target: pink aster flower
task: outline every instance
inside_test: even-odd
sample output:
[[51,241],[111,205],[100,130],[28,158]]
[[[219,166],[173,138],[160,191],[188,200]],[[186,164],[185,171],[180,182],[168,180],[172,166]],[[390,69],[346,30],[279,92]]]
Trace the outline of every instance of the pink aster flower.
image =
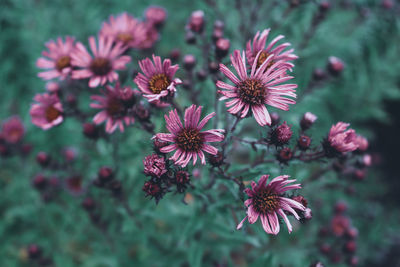
[[64,43],[62,38],[58,38],[56,42],[52,40],[46,43],[47,51],[42,52],[43,57],[39,58],[36,63],[37,67],[44,69],[48,69],[47,71],[41,72],[37,75],[46,80],[57,78],[63,79],[72,72],[71,59],[71,54],[75,48],[75,42],[73,37],[66,36]]
[[337,124],[332,126],[328,135],[326,142],[324,144],[324,149],[328,156],[333,156],[337,153],[342,153],[354,151],[358,148],[357,136],[354,130],[350,129],[346,130],[350,124],[342,122],[338,122]]
[[126,49],[121,42],[113,46],[113,39],[100,36],[98,41],[98,45],[97,47],[95,38],[93,36],[89,38],[89,44],[94,57],[90,55],[82,43],[78,42],[75,47],[77,47],[71,55],[73,66],[81,67],[81,69],[72,71],[72,79],[81,79],[90,78],[89,83],[89,87],[96,87],[100,85],[104,85],[107,81],[112,82],[118,79],[118,75],[116,70],[124,70],[127,63],[131,61],[131,56],[122,55]]
[[123,13],[115,17],[111,15],[108,22],[104,22],[100,32],[100,36],[111,38],[117,42],[120,42],[126,46],[130,48],[139,48],[140,44],[144,41],[148,30],[144,27],[143,23],[139,21],[132,16],[126,13]]
[[110,86],[106,86],[106,91],[101,91],[103,95],[92,95],[91,99],[97,102],[91,103],[90,107],[97,109],[103,110],[95,115],[93,122],[98,125],[106,121],[106,133],[113,133],[118,126],[121,132],[125,131],[124,130],[124,122],[127,126],[134,123],[134,118],[132,114],[132,109],[136,101],[136,96],[140,93],[128,87],[121,88],[119,83],[116,83],[115,87]]
[[156,154],[151,154],[153,155],[146,156],[144,160],[143,161],[144,169],[144,173],[147,175],[152,176],[159,177],[162,175],[167,172],[166,165],[166,163],[164,157],[159,156]]
[[39,103],[32,104],[30,111],[31,119],[32,117],[32,123],[41,128],[45,130],[49,129],[59,124],[63,121],[63,108],[61,103],[57,95],[44,93],[45,94],[37,94],[34,98],[34,100]]
[[[250,39],[247,43],[246,50],[246,56],[248,61],[250,65],[253,65],[255,59],[257,63],[257,67],[260,67],[265,60],[271,55],[273,55],[271,60],[267,67],[267,69],[272,66],[275,62],[280,61],[287,62],[299,58],[294,53],[293,55],[294,49],[290,49],[286,51],[284,51],[286,48],[291,46],[291,44],[287,42],[274,47],[284,36],[280,35],[275,38],[266,46],[266,41],[269,35],[270,29],[265,29],[261,34],[258,30],[253,40],[253,45]],[[294,66],[292,63],[287,63],[290,68]],[[260,56],[256,60],[256,55],[260,52]]]
[[159,149],[163,153],[167,153],[177,150],[170,159],[178,165],[185,167],[193,157],[193,164],[194,166],[199,156],[202,164],[206,164],[205,156],[203,152],[204,151],[215,156],[219,150],[213,146],[206,143],[211,142],[221,142],[224,138],[224,129],[214,129],[205,131],[201,131],[205,125],[215,114],[215,112],[209,114],[199,122],[201,114],[202,106],[197,107],[193,104],[185,110],[184,121],[184,126],[182,123],[177,113],[176,109],[170,111],[169,116],[165,115],[166,126],[170,133],[159,133],[154,136],[160,140],[174,143]]
[[284,110],[289,110],[289,104],[295,104],[296,102],[288,97],[296,98],[295,90],[297,84],[280,84],[294,78],[291,76],[287,76],[286,73],[288,66],[286,62],[281,60],[276,61],[267,70],[267,67],[271,62],[273,55],[269,56],[260,67],[257,67],[257,61],[261,54],[261,50],[257,55],[251,69],[250,75],[247,74],[246,60],[243,52],[241,57],[239,50],[235,50],[233,56],[231,54],[231,61],[238,75],[233,74],[225,65],[220,64],[220,71],[235,85],[231,85],[221,81],[216,82],[216,86],[224,90],[217,91],[223,95],[220,100],[232,99],[226,103],[226,107],[232,107],[227,111],[232,114],[236,114],[242,118],[247,116],[250,110],[258,123],[262,126],[271,125],[271,118],[265,104]]
[[247,216],[241,221],[237,227],[239,230],[243,225],[244,222],[247,218],[250,224],[254,224],[260,216],[265,233],[277,235],[280,230],[279,220],[277,215],[280,215],[283,219],[287,226],[289,233],[292,233],[292,226],[285,212],[285,211],[291,213],[298,221],[300,218],[295,209],[302,211],[307,210],[301,203],[289,198],[283,197],[282,194],[289,190],[302,188],[300,184],[296,184],[288,185],[297,180],[288,180],[289,176],[285,175],[279,176],[271,180],[271,181],[268,185],[267,182],[269,175],[264,175],[259,179],[258,184],[252,180],[251,187],[253,188],[246,188],[245,193],[250,197],[244,203],[247,208]]
[[1,134],[4,140],[8,143],[13,144],[17,143],[22,140],[23,137],[25,133],[25,128],[21,120],[18,116],[13,116],[3,123],[2,128],[2,130]]
[[142,22],[142,25],[145,29],[145,34],[144,38],[140,43],[138,48],[141,49],[148,49],[152,47],[158,39],[159,38],[159,34],[157,30],[152,22],[149,22],[145,21],[147,22]]
[[171,59],[166,59],[162,62],[160,57],[153,55],[153,62],[149,58],[139,61],[139,65],[143,73],[139,73],[134,80],[134,81],[142,92],[145,98],[147,98],[149,102],[156,104],[160,103],[168,97],[173,97],[176,91],[176,87],[175,86],[181,83],[181,80],[177,78],[174,78],[174,76],[179,67],[178,65],[171,65]]

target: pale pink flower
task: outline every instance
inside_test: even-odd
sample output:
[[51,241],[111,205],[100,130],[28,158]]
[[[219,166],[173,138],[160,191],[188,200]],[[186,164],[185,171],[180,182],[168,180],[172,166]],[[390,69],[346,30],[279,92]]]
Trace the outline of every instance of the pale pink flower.
[[81,79],[90,78],[89,83],[89,87],[96,87],[100,85],[104,85],[107,81],[112,82],[118,79],[117,70],[123,70],[126,68],[126,64],[131,61],[131,57],[126,55],[122,55],[127,48],[121,43],[117,43],[115,46],[112,38],[106,38],[103,36],[99,36],[98,45],[97,47],[95,38],[93,36],[89,38],[89,44],[94,57],[92,57],[82,43],[78,42],[74,51],[71,55],[73,65],[81,68],[82,69],[72,71],[72,79]]
[[338,122],[337,124],[332,126],[328,135],[327,142],[325,142],[324,148],[328,155],[330,155],[333,153],[342,153],[354,151],[358,148],[358,144],[356,139],[356,135],[355,130],[351,129],[346,130],[350,124],[342,122]]
[[17,143],[22,140],[23,137],[25,133],[25,129],[24,125],[21,120],[18,116],[13,116],[5,121],[2,125],[2,129],[1,134],[4,140],[8,143],[13,144]]
[[132,108],[136,102],[136,98],[139,92],[128,87],[121,88],[119,83],[116,83],[115,87],[107,85],[105,91],[101,91],[103,95],[92,95],[91,99],[97,102],[91,103],[90,107],[97,109],[103,110],[95,115],[93,122],[98,125],[106,121],[106,132],[111,133],[115,131],[119,127],[120,131],[124,133],[124,122],[127,126],[134,123],[134,117],[132,114]]
[[104,22],[102,27],[100,31],[100,35],[107,38],[112,38],[116,42],[120,42],[126,46],[130,48],[139,48],[141,43],[145,41],[147,30],[143,24],[143,23],[136,19],[132,16],[127,13],[123,13],[115,17],[111,15],[108,22]]
[[153,55],[153,62],[149,58],[139,61],[139,65],[143,73],[139,73],[134,80],[138,87],[142,92],[144,97],[150,102],[156,104],[163,102],[169,97],[173,97],[176,91],[176,87],[175,86],[181,83],[181,80],[177,78],[174,78],[174,76],[179,67],[178,65],[171,65],[171,59],[166,59],[162,62],[160,57]]
[[41,128],[45,130],[49,129],[63,122],[63,108],[61,103],[57,95],[44,93],[45,94],[37,94],[34,99],[37,103],[32,104],[30,109],[30,113],[32,121],[32,123]]
[[164,157],[159,156],[156,154],[151,154],[153,155],[146,156],[144,160],[143,161],[144,169],[144,173],[147,175],[152,176],[159,177],[162,175],[167,172],[166,165],[166,163]]
[[295,210],[305,211],[306,209],[302,204],[292,199],[281,196],[287,191],[301,188],[301,184],[296,184],[288,185],[297,180],[288,180],[289,176],[285,175],[279,176],[271,180],[271,181],[268,185],[267,182],[269,175],[264,175],[259,179],[258,183],[252,181],[251,185],[252,189],[246,187],[245,192],[249,197],[244,203],[247,208],[247,216],[241,221],[237,227],[239,230],[243,225],[244,221],[247,219],[250,224],[254,224],[260,216],[264,231],[269,234],[277,235],[281,231],[277,214],[281,216],[287,226],[289,233],[292,233],[292,226],[285,212],[291,213],[299,221],[300,217]]
[[159,149],[163,153],[167,153],[177,150],[170,159],[178,165],[185,167],[193,157],[193,164],[194,166],[199,156],[202,164],[206,164],[205,156],[203,152],[204,151],[215,156],[219,150],[213,146],[206,143],[211,142],[221,142],[224,138],[224,129],[215,129],[204,131],[200,131],[211,118],[215,116],[215,112],[209,114],[199,122],[202,110],[202,106],[197,107],[193,104],[185,110],[184,121],[184,126],[182,123],[177,113],[176,109],[170,111],[169,116],[165,115],[166,125],[167,128],[170,133],[157,133],[154,137],[160,139],[158,140],[174,143]]
[[71,61],[71,54],[75,48],[75,42],[73,37],[66,36],[65,42],[59,37],[56,42],[52,40],[46,43],[47,51],[42,52],[43,57],[39,58],[36,63],[36,66],[43,69],[48,69],[47,71],[41,72],[37,75],[46,80],[57,78],[64,79],[69,75],[72,70]]
[[[280,35],[275,38],[266,46],[266,41],[269,35],[270,29],[266,29],[260,34],[259,30],[256,34],[253,39],[253,45],[250,39],[247,43],[246,50],[246,56],[248,61],[250,65],[253,65],[254,61],[257,61],[257,67],[260,67],[269,56],[272,55],[272,58],[270,62],[267,67],[267,69],[272,66],[275,62],[280,61],[286,62],[291,69],[294,65],[288,62],[296,59],[299,57],[293,53],[295,49],[291,49],[284,51],[286,48],[291,46],[291,44],[287,42],[274,47],[284,36]],[[256,55],[260,52],[260,56],[256,59]]]
[[[234,83],[234,86],[221,81],[216,82],[216,86],[226,90],[219,90],[218,92],[223,95],[219,100],[224,100],[232,98],[230,101],[226,102],[226,106],[230,107],[229,112],[243,118],[247,116],[250,110],[258,123],[262,126],[271,125],[271,117],[265,105],[269,105],[286,111],[289,110],[289,104],[295,104],[296,101],[287,97],[296,97],[295,91],[297,84],[280,84],[294,78],[291,76],[287,76],[286,73],[288,66],[286,62],[281,60],[274,62],[272,66],[267,69],[274,55],[269,56],[259,68],[255,60],[251,69],[250,75],[247,74],[246,60],[243,52],[241,57],[239,50],[235,50],[233,55],[231,55],[231,61],[238,75],[233,74],[225,65],[220,64],[220,70],[226,77]],[[257,60],[261,52],[260,51],[256,57]]]

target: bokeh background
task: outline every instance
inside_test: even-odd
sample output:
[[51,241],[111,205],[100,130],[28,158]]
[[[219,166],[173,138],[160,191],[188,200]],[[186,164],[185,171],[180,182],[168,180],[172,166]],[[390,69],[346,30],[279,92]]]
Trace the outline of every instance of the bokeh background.
[[[236,7],[240,1],[217,0],[213,1],[161,1],[17,0],[0,0],[0,120],[18,113],[24,122],[27,130],[25,140],[33,144],[33,151],[26,157],[0,158],[0,266],[31,266],[26,254],[27,245],[33,243],[39,244],[47,256],[52,258],[55,266],[307,266],[317,260],[336,267],[331,259],[320,252],[321,237],[319,231],[321,227],[330,225],[335,203],[340,200],[348,203],[347,215],[359,232],[356,252],[361,266],[400,266],[398,254],[400,247],[399,179],[400,71],[400,2],[374,0],[332,1],[330,9],[306,44],[303,37],[311,28],[313,15],[319,10],[319,1],[308,1],[290,9],[290,1],[242,1],[248,12],[239,12]],[[296,128],[302,114],[309,110],[320,117],[312,132],[312,137],[318,141],[325,135],[332,124],[338,121],[350,122],[353,128],[370,139],[370,152],[374,160],[374,166],[362,181],[357,181],[349,176],[327,173],[322,179],[306,186],[302,192],[309,200],[314,211],[312,220],[302,225],[290,236],[284,228],[277,237],[267,236],[259,225],[250,226],[251,231],[235,231],[235,220],[226,205],[241,203],[228,190],[236,191],[235,185],[220,183],[228,189],[209,193],[218,200],[205,205],[201,198],[205,197],[199,189],[189,189],[190,199],[188,206],[182,203],[182,195],[169,195],[158,204],[145,198],[141,188],[143,184],[142,157],[151,152],[151,143],[149,134],[130,129],[118,139],[122,144],[119,153],[119,174],[136,218],[145,224],[143,229],[138,229],[121,205],[103,193],[95,191],[94,196],[102,200],[102,215],[108,222],[107,233],[95,228],[81,206],[82,197],[62,192],[57,202],[45,202],[32,187],[31,178],[41,170],[35,162],[36,152],[45,151],[58,158],[65,147],[74,147],[80,156],[75,165],[88,184],[101,165],[113,165],[110,145],[101,141],[87,145],[79,121],[69,120],[54,129],[43,131],[30,123],[29,110],[34,94],[44,91],[45,84],[37,75],[36,60],[44,49],[44,43],[59,36],[72,35],[87,45],[87,36],[95,35],[109,15],[126,11],[139,18],[150,4],[163,6],[168,12],[168,17],[154,50],[160,56],[167,57],[172,49],[177,48],[184,54],[192,53],[202,60],[198,49],[185,43],[184,27],[192,11],[200,9],[205,12],[208,30],[217,18],[225,22],[225,36],[231,40],[231,49],[244,49],[246,41],[258,31],[271,27],[273,37],[283,33],[296,50],[298,57],[294,71],[295,81],[298,85],[299,101],[289,112],[279,114]],[[339,76],[308,90],[315,68],[325,68],[329,56],[335,56],[343,60],[345,68]],[[302,180],[318,169],[320,164],[293,164],[282,171]],[[202,88],[201,101],[211,111],[209,92],[216,89],[210,80],[197,83]],[[206,184],[208,177],[205,169],[193,184]],[[259,129],[249,122],[241,130],[243,135]],[[278,175],[281,171],[280,166],[271,166],[268,172]],[[248,148],[240,148],[237,153],[245,159],[248,155]],[[164,129],[160,113],[156,130]],[[136,53],[133,62],[135,68],[142,54]],[[177,100],[183,105],[189,105],[188,99]],[[332,189],[324,184],[336,184],[340,188]],[[255,178],[258,169],[245,178]],[[81,106],[88,105],[89,99],[80,101]],[[343,257],[338,266],[347,266]],[[258,14],[255,19],[251,10]]]

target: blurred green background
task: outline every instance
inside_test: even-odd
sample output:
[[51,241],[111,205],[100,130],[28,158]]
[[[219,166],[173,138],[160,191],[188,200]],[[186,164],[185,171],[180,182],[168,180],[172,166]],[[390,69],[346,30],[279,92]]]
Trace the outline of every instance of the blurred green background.
[[[331,266],[330,260],[319,253],[318,231],[321,226],[329,225],[333,212],[333,205],[339,200],[347,201],[349,207],[348,215],[359,231],[357,255],[361,266],[400,266],[394,254],[400,245],[398,196],[399,107],[400,35],[399,2],[391,9],[385,9],[379,1],[360,0],[356,1],[332,1],[332,6],[304,49],[300,45],[318,8],[318,1],[308,1],[291,10],[287,1],[242,1],[247,8],[259,13],[257,20],[249,13],[240,13],[235,7],[238,1],[150,1],[28,0],[0,0],[0,120],[17,113],[26,124],[27,134],[24,139],[34,144],[32,155],[23,159],[16,157],[0,159],[0,266],[30,266],[24,248],[31,243],[39,243],[46,255],[52,258],[56,266],[307,266],[317,259]],[[311,111],[320,118],[311,133],[315,141],[326,135],[330,126],[338,121],[350,122],[353,128],[370,139],[372,153],[382,160],[363,181],[356,183],[348,178],[329,172],[323,179],[305,186],[301,193],[311,202],[314,218],[289,235],[284,228],[277,237],[266,235],[258,224],[237,232],[234,217],[244,217],[244,209],[232,214],[229,207],[243,205],[235,194],[239,188],[227,181],[220,181],[208,193],[217,201],[207,202],[206,195],[197,187],[189,191],[194,200],[187,205],[181,203],[182,196],[169,194],[157,205],[145,198],[141,188],[144,182],[142,171],[142,157],[151,152],[150,135],[131,128],[124,134],[115,134],[113,138],[122,143],[119,153],[119,175],[136,218],[143,223],[143,229],[139,229],[123,207],[104,192],[92,192],[96,199],[101,200],[102,215],[108,226],[105,232],[93,226],[81,205],[82,197],[62,193],[58,202],[45,203],[31,185],[31,178],[40,170],[33,157],[39,151],[45,151],[57,158],[64,147],[75,147],[81,159],[73,167],[83,175],[86,185],[95,176],[99,167],[105,164],[113,165],[111,147],[107,142],[87,143],[81,133],[81,126],[77,121],[69,120],[59,127],[45,132],[31,125],[28,111],[34,94],[44,92],[45,84],[37,75],[36,60],[44,49],[44,43],[59,36],[71,35],[86,45],[88,36],[97,34],[102,22],[111,15],[126,11],[139,18],[150,4],[164,6],[168,12],[168,18],[154,52],[165,58],[173,48],[179,48],[183,54],[192,53],[202,62],[199,50],[184,43],[184,26],[192,11],[201,9],[205,12],[209,35],[215,18],[225,21],[225,36],[231,40],[231,49],[244,49],[248,38],[258,30],[272,27],[270,40],[280,34],[286,35],[285,41],[291,42],[299,56],[294,71],[295,81],[298,85],[299,102],[290,111],[279,113],[297,130],[298,121],[304,112]],[[319,86],[307,95],[302,94],[308,86],[315,68],[325,68],[329,56],[337,56],[345,62],[345,69],[339,77]],[[274,175],[286,173],[302,181],[321,166],[319,164],[293,164],[289,167],[269,166],[267,170],[254,169],[244,177],[251,180],[262,172]],[[202,104],[212,111],[209,93],[216,89],[210,80],[195,83],[201,90]],[[244,137],[261,131],[249,118],[239,129]],[[194,186],[208,183],[207,169],[203,168],[199,178],[193,181]],[[237,154],[242,163],[251,156],[246,147],[240,147]],[[326,184],[336,184],[345,188],[354,187],[356,193],[349,194],[348,190],[330,189]],[[161,113],[156,113],[157,130],[165,129]],[[183,106],[189,104],[183,93],[177,101]],[[247,28],[248,36],[238,29],[242,22]],[[133,63],[134,67],[143,56],[137,53]],[[78,104],[88,107],[88,97]],[[177,76],[185,76],[181,70]]]

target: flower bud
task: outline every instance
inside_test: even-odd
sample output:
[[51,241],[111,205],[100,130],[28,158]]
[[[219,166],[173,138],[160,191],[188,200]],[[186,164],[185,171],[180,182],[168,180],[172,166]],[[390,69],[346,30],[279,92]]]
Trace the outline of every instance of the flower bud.
[[168,143],[161,140],[159,138],[155,137],[154,139],[153,137],[153,146],[156,153],[161,154],[165,154],[161,152],[160,153],[160,149],[168,145]]
[[270,112],[271,122],[271,126],[273,126],[277,125],[280,121],[280,117],[278,113],[276,112],[272,112],[271,114]]
[[150,112],[145,106],[141,104],[137,104],[134,109],[135,116],[139,119],[139,120],[144,121],[148,120],[150,117]]
[[331,246],[329,244],[325,243],[320,246],[320,251],[324,254],[326,254],[330,253],[331,249]]
[[30,259],[35,259],[39,258],[42,254],[42,250],[38,245],[34,244],[30,244],[27,249],[28,255]]
[[329,1],[324,1],[320,2],[319,6],[320,12],[327,12],[331,7],[331,5]]
[[144,169],[144,173],[149,176],[156,177],[160,177],[165,173],[167,172],[165,158],[156,154],[151,154],[153,155],[146,156],[143,161]]
[[392,9],[394,7],[394,3],[393,0],[382,0],[381,2],[381,6],[386,9]]
[[310,112],[306,112],[303,116],[300,122],[300,125],[303,131],[305,131],[309,129],[314,123],[317,119],[317,116],[314,114]]
[[164,23],[167,17],[167,12],[164,8],[157,6],[151,6],[146,9],[145,14],[146,21],[150,22],[151,24],[157,28],[162,26]]
[[216,53],[217,57],[221,59],[225,57],[228,53],[230,48],[230,41],[227,39],[223,38],[219,38],[216,42]]
[[219,66],[217,62],[213,61],[211,62],[210,62],[208,66],[210,73],[217,73],[219,69]]
[[198,33],[200,33],[203,31],[204,27],[204,13],[202,10],[199,10],[192,12],[191,16],[189,20],[188,27],[191,31]]
[[274,129],[271,134],[271,143],[277,146],[281,146],[287,144],[290,140],[292,136],[293,133],[291,129],[291,126],[287,125],[286,120],[285,122]]
[[348,208],[347,204],[345,202],[341,201],[340,201],[335,204],[334,209],[336,214],[341,214],[345,212]]
[[356,251],[357,247],[356,242],[352,240],[351,241],[347,241],[344,247],[344,251],[350,253],[354,253]]
[[203,69],[199,69],[201,70],[197,71],[196,75],[198,79],[198,80],[203,81],[207,78],[207,72]]
[[32,184],[36,189],[40,191],[47,187],[47,178],[42,174],[37,174],[33,179]]
[[146,196],[150,196],[151,198],[155,198],[156,202],[157,203],[162,197],[164,192],[163,191],[159,184],[156,183],[150,180],[150,181],[145,182],[145,183],[142,189],[145,192]]
[[318,81],[322,80],[326,78],[326,74],[324,70],[319,68],[315,68],[317,69],[314,69],[313,74],[313,79],[317,81]]
[[224,22],[220,20],[216,20],[214,23],[214,29],[219,29],[223,30],[224,28]]
[[222,38],[223,38],[224,34],[224,31],[221,29],[214,29],[213,32],[212,36],[212,40],[215,42]]
[[305,135],[301,135],[303,136],[300,136],[297,143],[298,143],[298,147],[302,150],[307,150],[310,146],[311,142],[311,138]]
[[100,168],[98,172],[98,180],[102,183],[106,183],[110,181],[114,178],[114,174],[112,168],[111,168],[107,166],[104,166]]
[[358,263],[359,261],[357,256],[353,256],[348,260],[348,264],[351,266],[358,266]]
[[348,229],[346,233],[346,236],[351,239],[356,239],[358,236],[358,232],[357,228],[353,227],[352,227]]
[[43,152],[39,152],[36,157],[37,162],[43,167],[47,167],[49,164],[51,160],[50,156],[47,153],[42,151]]
[[343,70],[344,69],[344,65],[343,61],[336,57],[332,56],[330,56],[328,62],[328,69],[331,73],[331,74],[335,75],[339,75]]
[[97,139],[99,137],[99,133],[98,129],[96,125],[92,123],[84,123],[83,126],[83,134],[88,138],[93,139]]
[[284,148],[283,148],[278,152],[277,159],[282,163],[286,163],[292,159],[293,154],[290,148],[286,147]]
[[171,50],[169,56],[173,62],[175,62],[179,60],[181,53],[179,49],[175,48],[176,49]]
[[189,54],[187,55],[185,55],[183,61],[184,68],[189,71],[193,69],[196,64],[196,59],[193,55]]
[[113,180],[109,185],[109,188],[116,197],[120,196],[122,193],[122,184],[121,182],[117,180]]
[[353,172],[353,177],[357,180],[361,181],[365,179],[366,173],[366,172],[367,171],[358,169]]
[[189,183],[190,183],[189,174],[187,171],[179,170],[181,171],[177,171],[175,175],[175,180],[177,187],[177,191],[180,193],[184,192],[184,191]]

